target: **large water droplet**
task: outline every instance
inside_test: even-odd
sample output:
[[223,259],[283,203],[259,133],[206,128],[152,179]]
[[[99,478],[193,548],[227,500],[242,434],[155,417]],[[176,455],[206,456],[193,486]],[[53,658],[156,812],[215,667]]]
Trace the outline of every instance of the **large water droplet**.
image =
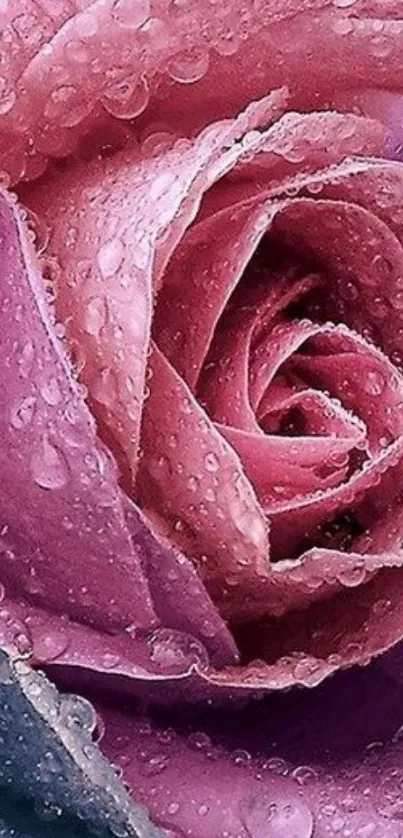
[[53,629],[52,631],[35,632],[34,639],[34,653],[36,658],[43,662],[50,662],[55,660],[61,656],[67,649],[69,644],[68,634],[57,629]]
[[241,805],[241,821],[248,831],[249,838],[262,838],[266,836],[272,838],[312,838],[314,825],[312,814],[304,803],[291,800],[287,802],[284,789],[284,797],[280,799],[269,794],[258,795],[245,801]]
[[195,47],[190,49],[182,51],[170,59],[167,68],[167,72],[172,79],[183,84],[192,83],[202,78],[207,71],[209,63],[209,56],[207,50],[199,47]]
[[100,297],[94,297],[88,301],[84,315],[83,324],[87,333],[96,337],[97,337],[105,324],[107,316],[106,307],[106,303],[104,299]]
[[338,579],[343,586],[348,587],[355,587],[361,584],[365,580],[366,574],[364,563],[360,564],[357,564],[345,567],[340,571],[338,575]]
[[11,411],[10,420],[13,427],[18,430],[30,424],[35,413],[37,400],[34,396],[28,396],[18,404],[13,407]]
[[213,473],[217,471],[219,467],[219,460],[217,456],[214,452],[210,452],[205,455],[204,461],[204,466],[208,472]]
[[138,29],[146,20],[150,14],[150,0],[136,0],[136,3],[131,0],[115,0],[112,10],[112,19],[118,23],[121,26],[128,29]]
[[376,370],[373,370],[366,373],[364,381],[364,390],[368,395],[377,396],[382,394],[385,388],[385,379],[382,373]]
[[61,488],[67,484],[69,479],[69,469],[67,461],[65,457],[59,449],[44,435],[41,441],[32,455],[30,463],[31,473],[36,484],[42,488],[51,490]]
[[119,268],[123,260],[124,252],[124,243],[118,238],[113,238],[103,244],[99,250],[97,256],[97,261],[101,274],[104,279],[107,279],[115,275]]
[[56,406],[60,402],[61,398],[61,394],[57,380],[55,377],[51,377],[48,381],[45,382],[41,385],[40,390],[42,397],[46,403],[50,406]]
[[108,88],[105,92],[102,102],[106,110],[113,116],[124,119],[131,119],[141,114],[147,106],[149,99],[149,90],[147,82],[144,77],[130,76],[125,79]]
[[61,700],[59,712],[66,726],[71,728],[78,727],[82,728],[91,732],[95,729],[97,722],[96,712],[90,702],[80,696],[72,695],[63,695]]

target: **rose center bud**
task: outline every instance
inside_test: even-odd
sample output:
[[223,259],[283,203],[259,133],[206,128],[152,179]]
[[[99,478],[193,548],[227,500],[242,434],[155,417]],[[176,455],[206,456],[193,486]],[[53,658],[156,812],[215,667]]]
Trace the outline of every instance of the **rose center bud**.
[[260,245],[218,321],[197,385],[197,395],[222,434],[236,450],[271,524],[271,562],[299,556],[303,550],[315,545],[348,549],[365,529],[359,510],[348,511],[356,481],[371,468],[400,434],[402,420],[397,410],[400,401],[395,370],[384,355],[371,343],[340,321],[345,309],[347,286],[318,261],[269,234]]

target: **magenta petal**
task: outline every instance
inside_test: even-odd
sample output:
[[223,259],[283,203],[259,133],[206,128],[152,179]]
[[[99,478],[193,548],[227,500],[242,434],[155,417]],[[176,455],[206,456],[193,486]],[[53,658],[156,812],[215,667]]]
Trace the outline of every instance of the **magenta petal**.
[[96,437],[95,424],[84,402],[50,318],[43,284],[16,208],[3,194],[0,198],[1,251],[0,326],[3,397],[0,411],[1,433],[1,547],[0,570],[2,578],[16,594],[60,613],[68,611],[72,618],[107,628],[129,625],[145,628],[155,625],[156,619],[148,586],[139,558],[133,548],[125,522],[113,464]]
[[211,664],[217,668],[239,661],[235,642],[230,632],[210,598],[197,571],[189,559],[162,539],[157,540],[147,527],[133,504],[128,500],[126,518],[136,550],[141,557],[146,572],[156,611],[163,625],[191,635],[199,639],[210,653]]
[[133,711],[98,707],[107,726],[101,746],[105,754],[119,764],[135,798],[147,805],[157,822],[183,837],[214,838],[227,832],[240,838],[337,838],[344,835],[359,838],[401,838],[401,787],[403,764],[402,723],[402,686],[395,674],[402,666],[395,654],[387,674],[378,663],[367,669],[339,676],[318,689],[272,698],[244,709],[203,710],[198,714],[157,714],[135,718]]
[[174,835],[198,838],[214,838],[232,834],[238,838],[265,838],[270,835],[274,838],[310,838],[313,834],[313,817],[309,807],[299,797],[297,784],[274,775],[263,784],[257,775],[244,769],[249,757],[243,752],[230,754],[214,746],[201,730],[188,735],[178,735],[172,729],[164,730],[149,719],[102,708],[101,713],[106,726],[102,746],[104,753],[123,769],[123,777],[129,784],[136,800],[146,803],[158,824],[174,831]]

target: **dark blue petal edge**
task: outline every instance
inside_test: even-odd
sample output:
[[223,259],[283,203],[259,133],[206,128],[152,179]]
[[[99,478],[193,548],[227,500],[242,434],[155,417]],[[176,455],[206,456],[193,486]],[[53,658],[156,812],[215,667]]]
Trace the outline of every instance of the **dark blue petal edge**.
[[123,838],[163,838],[167,833],[152,824],[145,809],[134,801],[127,791],[114,768],[102,755],[93,737],[97,722],[96,714],[90,702],[80,696],[60,693],[43,673],[32,671],[22,660],[12,660],[5,652],[0,650],[0,836],[7,838],[80,838],[88,833],[98,835],[112,835]]

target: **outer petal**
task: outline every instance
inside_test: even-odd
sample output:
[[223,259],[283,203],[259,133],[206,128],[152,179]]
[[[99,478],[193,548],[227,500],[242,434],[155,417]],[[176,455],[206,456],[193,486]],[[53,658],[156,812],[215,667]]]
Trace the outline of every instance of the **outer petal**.
[[[110,826],[113,834],[136,838],[163,838],[163,833],[152,825],[145,810],[133,801],[109,764],[102,756],[92,738],[97,721],[94,709],[88,701],[78,695],[63,695],[40,673],[34,673],[19,662],[11,662],[2,650],[0,656],[0,727],[2,760],[0,770],[1,785],[14,792],[34,800],[43,818],[58,820],[62,814],[77,816],[91,827],[98,830]],[[2,788],[1,814],[4,815],[4,793]],[[74,829],[74,820],[69,822]]]
[[68,608],[71,616],[104,627],[135,625],[144,628],[152,626],[156,620],[147,584],[140,561],[133,548],[125,522],[114,467],[109,456],[97,440],[95,426],[50,320],[43,284],[16,208],[3,193],[0,199],[1,248],[0,252],[2,280],[0,294],[2,382],[6,396],[2,401],[0,416],[2,441],[1,460],[2,481],[1,498],[1,576],[12,588],[32,601],[62,613]]
[[[118,488],[114,465],[96,436],[94,424],[49,315],[43,283],[21,220],[13,203],[1,195],[2,267],[1,326],[2,378],[7,395],[2,404],[2,489],[0,617],[1,643],[16,654],[32,655],[35,663],[57,662],[108,671],[119,665],[133,677],[164,677],[178,671],[187,672],[197,658],[207,660],[207,648],[218,665],[236,660],[235,644],[188,560],[158,542]],[[194,604],[192,613],[187,605],[179,618],[173,603],[177,586],[185,587]],[[154,629],[162,623],[161,633],[137,637],[137,631]],[[160,616],[154,611],[153,592],[157,597]],[[157,571],[164,597],[155,584]]]
[[[401,786],[403,761],[401,717],[402,688],[399,682],[399,662],[394,660],[387,675],[379,664],[335,679],[314,691],[297,692],[242,709],[208,710],[179,719],[173,712],[136,718],[129,712],[100,708],[107,725],[102,745],[106,754],[120,765],[134,795],[150,806],[156,820],[179,834],[213,838],[226,831],[242,838],[309,838],[326,836],[337,838],[344,834],[365,838],[399,838],[401,831]],[[140,760],[132,742],[140,743],[144,757]]]

